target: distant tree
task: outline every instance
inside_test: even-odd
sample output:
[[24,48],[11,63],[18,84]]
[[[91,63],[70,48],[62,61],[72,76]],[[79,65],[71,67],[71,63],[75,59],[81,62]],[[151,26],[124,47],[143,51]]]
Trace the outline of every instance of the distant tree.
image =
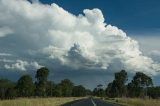
[[47,96],[54,96],[54,90],[56,85],[55,85],[53,81],[48,81],[47,84],[46,90]]
[[97,88],[94,88],[92,92],[93,97],[94,96],[98,96],[98,92],[97,94],[98,90]]
[[17,93],[15,88],[8,88],[6,91],[5,96],[6,94],[6,99],[13,99],[17,97]]
[[96,88],[94,88],[93,93],[94,96],[103,97],[105,96],[105,89],[104,91],[103,86],[104,85],[100,84],[99,85],[98,84]]
[[148,96],[154,98],[155,99],[160,98],[160,86],[155,86],[157,87],[149,87],[148,90]]
[[47,81],[49,73],[49,71],[47,67],[43,67],[39,69],[38,69],[36,73],[36,76],[34,77],[36,77],[38,82],[41,81]]
[[153,85],[152,78],[143,73],[139,72],[137,72],[135,76],[133,78],[133,83],[138,86],[140,86],[144,88],[150,86],[152,86]]
[[[92,91],[88,89],[84,89],[86,88],[81,85],[75,86],[74,87],[74,83],[71,80],[67,79],[62,80],[60,83],[56,84],[52,81],[48,81],[48,78],[49,72],[48,68],[44,67],[38,69],[35,76],[36,80],[34,84],[33,83],[32,79],[30,75],[23,75],[23,76],[19,78],[19,80],[15,83],[9,80],[5,79],[0,79],[0,99],[12,99],[16,97],[25,97],[36,96],[40,97],[49,96],[63,97],[78,96],[76,97],[90,95],[92,94]],[[97,88],[98,92],[98,96],[100,96],[104,95],[103,85],[98,85]]]
[[53,96],[57,97],[61,97],[62,95],[62,86],[60,84],[56,84],[53,90]]
[[152,78],[143,73],[139,72],[137,72],[135,76],[134,76],[132,81],[130,82],[132,83],[128,83],[128,87],[127,85],[129,96],[135,97],[133,96],[138,97],[145,97],[143,96],[147,95],[147,93],[148,87],[153,86]]
[[72,96],[77,97],[81,97],[86,96],[86,89],[81,85],[77,86],[74,86],[72,92]]
[[[10,89],[14,89],[14,92],[16,92],[15,89],[15,83],[7,79],[0,79],[0,99],[6,99],[10,98],[11,99],[9,96],[8,94],[7,96],[7,94]],[[11,95],[15,97],[17,96],[15,95]]]
[[113,82],[110,82],[105,90],[105,92],[108,97],[112,97],[112,91],[111,93],[112,87]]
[[92,91],[90,89],[86,89],[86,94],[87,96],[91,96],[92,95]]
[[47,81],[49,73],[49,72],[48,68],[44,67],[43,67],[39,69],[38,69],[35,77],[37,80],[35,84],[36,86],[36,91],[35,91],[37,96],[46,96],[47,95],[46,91],[47,87]]
[[107,96],[112,97],[119,97],[119,89],[117,85],[117,81],[115,80],[112,81],[114,82],[109,83],[108,86],[105,91],[106,91]]
[[62,96],[68,97],[66,96],[72,96],[72,92],[74,84],[68,79],[63,79],[65,80],[62,80],[60,84],[62,92]]
[[125,84],[128,79],[127,72],[125,70],[121,70],[120,72],[115,73],[115,80],[114,78],[113,82],[109,83],[108,86],[105,91],[106,91],[107,96],[114,97],[119,97],[126,96],[126,91],[127,93]]
[[128,79],[127,72],[125,70],[121,70],[120,72],[115,73],[115,81],[118,91],[118,95],[119,97],[126,96],[126,88],[125,84]]
[[103,88],[103,85],[102,84],[98,84],[97,87],[99,89]]
[[[132,83],[134,82],[130,82],[129,84],[128,82],[127,89],[127,96],[131,97],[135,97],[137,95],[136,92],[140,92],[141,91],[136,90],[136,86]],[[139,94],[140,93],[138,93],[138,94]]]
[[24,97],[28,97],[33,95],[34,91],[34,85],[32,79],[30,75],[24,75],[18,80],[16,88],[17,88],[18,97],[19,96]]

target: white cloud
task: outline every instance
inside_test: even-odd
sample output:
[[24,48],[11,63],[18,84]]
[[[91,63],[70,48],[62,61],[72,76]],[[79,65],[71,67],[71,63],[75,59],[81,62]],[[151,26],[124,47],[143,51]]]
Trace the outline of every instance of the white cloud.
[[0,27],[0,37],[4,37],[8,35],[13,33],[13,32],[10,28],[6,27]]
[[[158,50],[152,50],[154,51],[150,51],[149,54],[149,55],[155,62],[160,63],[160,51]],[[160,69],[160,68],[159,67],[159,69]]]
[[[29,51],[34,51],[37,56],[43,54],[53,61],[59,60],[61,65],[66,65],[72,68],[78,69],[83,68],[88,69],[103,69],[107,70],[111,65],[115,64],[115,60],[119,61],[123,65],[126,70],[134,71],[142,71],[153,75],[157,74],[159,64],[155,63],[152,59],[143,55],[139,48],[138,42],[127,36],[125,32],[115,26],[110,25],[104,22],[105,20],[101,11],[97,8],[92,10],[86,9],[83,11],[84,15],[80,14],[76,16],[68,12],[54,3],[51,6],[38,3],[30,3],[26,0],[0,0],[0,26],[6,26],[14,31],[11,41],[8,37],[9,41],[6,47],[10,47],[16,54],[23,53]],[[26,70],[26,66],[30,65],[32,64],[25,61],[17,61],[17,63],[10,65],[4,65],[8,69],[17,69]],[[34,63],[34,65],[38,67],[38,64]],[[8,21],[12,19],[12,22]],[[5,43],[5,41],[2,42]]]
[[85,9],[83,12],[90,23],[95,24],[104,24],[104,18],[102,13],[101,10],[100,10],[96,8],[91,11],[89,9]]
[[154,51],[151,51],[150,55],[155,55],[160,56],[160,51],[156,50],[152,50]]
[[0,53],[0,56],[12,56],[12,54],[6,53]]
[[4,67],[7,69],[15,70],[26,71],[28,69],[38,69],[43,66],[40,65],[36,62],[30,62],[30,63],[26,61],[18,60],[17,59],[16,63],[10,65],[6,64],[5,65]]
[[4,59],[0,59],[0,62],[7,63],[11,63],[16,61],[13,60],[9,60],[11,59],[2,58]]
[[40,65],[36,62],[31,62],[30,65],[31,66],[35,69],[39,69],[40,68],[44,66]]

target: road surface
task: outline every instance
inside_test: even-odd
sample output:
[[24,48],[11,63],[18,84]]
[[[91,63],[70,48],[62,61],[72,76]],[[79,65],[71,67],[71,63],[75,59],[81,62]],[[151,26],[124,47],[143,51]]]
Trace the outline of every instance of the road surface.
[[121,106],[119,105],[109,103],[107,103],[99,99],[87,98],[88,99],[84,99],[75,101],[62,105],[63,106]]

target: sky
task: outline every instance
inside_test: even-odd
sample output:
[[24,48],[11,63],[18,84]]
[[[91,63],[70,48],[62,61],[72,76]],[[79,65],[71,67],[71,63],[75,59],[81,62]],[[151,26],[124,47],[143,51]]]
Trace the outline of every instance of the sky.
[[100,0],[102,1],[94,0],[40,0],[0,0],[0,78],[8,78],[15,81],[22,75],[29,74],[34,78],[35,73],[38,68],[45,66],[49,68],[50,72],[49,79],[58,82],[65,78],[69,78],[75,83],[84,85],[85,87],[93,89],[98,84],[102,84],[105,86],[114,79],[114,73],[124,69],[127,71],[130,78],[137,72],[142,72],[152,77],[155,85],[160,85],[160,50],[159,46],[160,32],[160,14],[159,0],[136,0],[132,1],[126,0]]
[[160,20],[159,22],[160,14],[159,16],[160,8],[159,6],[160,2],[159,0],[152,0],[154,1],[148,0],[125,0],[118,0],[120,1],[114,0],[100,0],[102,1],[94,0],[96,1],[88,0],[83,1],[81,0],[69,0],[71,1],[65,0],[39,0],[43,3],[47,3],[50,4],[54,2],[58,4],[58,5],[62,7],[66,10],[72,13],[77,15],[83,11],[83,9],[87,8],[89,9],[98,8],[102,11],[107,23],[112,24],[123,29],[126,32],[137,32],[137,31],[141,32],[145,32],[147,31],[146,29],[158,30],[157,31],[157,33],[160,26]]

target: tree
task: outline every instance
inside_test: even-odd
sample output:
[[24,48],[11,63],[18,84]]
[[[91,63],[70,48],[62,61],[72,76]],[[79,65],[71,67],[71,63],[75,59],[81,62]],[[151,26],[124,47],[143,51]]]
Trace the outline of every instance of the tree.
[[111,89],[112,91],[112,86],[113,82],[110,82],[105,90],[105,92],[108,97],[112,97],[112,96],[111,93],[112,95]]
[[155,99],[160,98],[160,86],[155,86],[157,87],[150,87],[148,88],[148,92],[147,92],[149,97],[151,97]]
[[15,99],[13,98],[17,97],[17,93],[15,88],[9,88],[6,90],[5,97],[6,95],[6,99]]
[[74,86],[72,92],[72,96],[77,97],[81,97],[86,96],[86,89],[81,85],[77,86]]
[[[10,95],[7,95],[9,90],[11,89],[15,91],[13,92],[16,92],[15,87],[15,83],[9,80],[5,79],[0,79],[0,99],[5,99],[10,98],[10,99],[13,97],[9,97]],[[12,96],[16,97],[16,95],[12,95]]]
[[91,96],[92,95],[92,91],[90,89],[86,89],[86,94],[87,96]]
[[145,87],[152,86],[153,85],[152,78],[143,73],[139,72],[137,72],[135,76],[133,78],[133,83],[138,86],[145,88]]
[[121,70],[120,72],[115,73],[115,81],[118,91],[118,97],[126,96],[126,91],[125,84],[128,79],[127,72],[125,70]]
[[54,93],[55,85],[53,81],[48,81],[47,84],[46,90],[47,96],[54,96]]
[[137,72],[135,76],[134,76],[132,81],[130,81],[132,82],[128,84],[127,89],[128,87],[128,92],[129,96],[135,97],[133,96],[138,97],[145,97],[143,96],[147,95],[147,91],[149,86],[153,86],[152,78],[141,72]]
[[62,92],[62,96],[68,97],[66,96],[72,96],[72,92],[74,84],[68,79],[63,79],[65,80],[62,80],[60,84]]
[[115,80],[112,81],[114,82],[109,83],[108,86],[105,91],[106,91],[107,96],[112,97],[119,97],[119,89],[117,85],[117,81]]
[[55,85],[55,86],[53,90],[53,96],[60,97],[62,96],[62,86],[59,84]]
[[49,73],[49,72],[48,68],[45,67],[41,67],[43,68],[38,69],[35,77],[37,80],[36,84],[35,82],[36,88],[36,92],[35,90],[36,94],[36,95],[41,96],[46,96],[46,95],[47,81]]
[[113,82],[109,83],[107,89],[106,90],[106,94],[111,97],[119,97],[126,96],[126,88],[125,84],[128,79],[127,72],[125,70],[121,70],[120,72],[115,73],[115,80],[114,78]]
[[98,84],[96,88],[94,88],[93,93],[94,96],[102,97],[105,96],[105,92],[103,88],[103,86],[104,85],[100,84],[99,85]]
[[138,92],[140,91],[136,90],[136,89],[133,83],[134,82],[129,82],[131,83],[128,83],[127,88],[127,96],[131,97],[135,97],[137,91]]
[[24,97],[28,97],[33,95],[34,91],[34,85],[32,79],[30,75],[24,75],[18,80],[16,88],[17,88],[18,97],[19,96]]

